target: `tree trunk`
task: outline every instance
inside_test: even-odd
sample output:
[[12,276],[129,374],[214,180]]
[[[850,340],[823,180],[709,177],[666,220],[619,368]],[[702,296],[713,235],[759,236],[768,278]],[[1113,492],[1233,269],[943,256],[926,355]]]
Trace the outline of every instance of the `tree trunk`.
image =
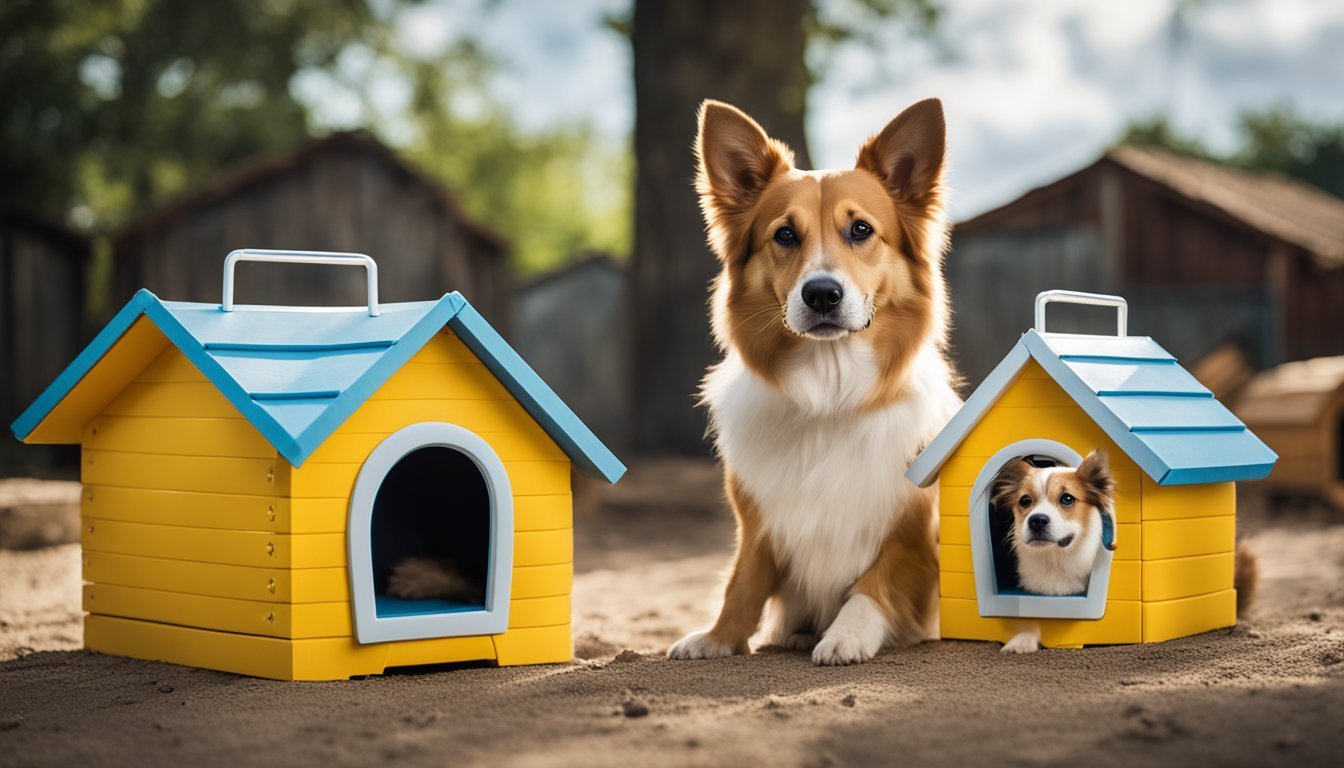
[[635,149],[637,165],[634,250],[630,274],[632,310],[633,414],[630,439],[637,450],[649,453],[705,454],[705,413],[695,408],[695,394],[706,367],[719,357],[710,339],[706,299],[717,264],[707,246],[695,192],[693,147],[697,108],[703,99],[712,98],[732,103],[756,118],[769,133],[793,147],[800,167],[809,167],[804,128],[805,99],[809,81],[805,60],[805,21],[810,11],[809,0],[636,0],[632,32],[636,97]]

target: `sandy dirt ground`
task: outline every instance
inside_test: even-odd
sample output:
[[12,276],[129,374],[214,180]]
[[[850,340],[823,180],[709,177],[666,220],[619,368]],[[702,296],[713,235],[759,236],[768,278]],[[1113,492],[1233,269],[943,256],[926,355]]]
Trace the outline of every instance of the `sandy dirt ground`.
[[814,668],[805,654],[767,649],[747,658],[673,663],[661,657],[670,641],[710,620],[733,535],[712,468],[692,462],[638,467],[632,482],[605,493],[585,493],[577,522],[574,664],[502,669],[479,667],[421,670],[335,683],[283,683],[81,652],[77,544],[23,552],[0,550],[0,765],[572,765],[595,766],[939,764],[1234,765],[1339,766],[1344,749],[1344,525],[1305,519],[1242,521],[1261,560],[1263,582],[1256,605],[1239,627],[1156,645],[1050,651],[1007,658],[993,644],[943,641],[887,651],[870,663],[849,668]]

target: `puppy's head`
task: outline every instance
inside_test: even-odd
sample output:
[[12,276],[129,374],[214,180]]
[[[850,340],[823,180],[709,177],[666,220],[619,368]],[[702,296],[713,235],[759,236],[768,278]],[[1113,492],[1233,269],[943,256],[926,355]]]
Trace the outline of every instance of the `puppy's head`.
[[697,185],[711,245],[723,267],[715,289],[713,325],[719,345],[739,349],[749,367],[766,375],[782,355],[802,344],[846,341],[865,336],[882,354],[898,358],[918,348],[932,334],[945,334],[941,257],[946,240],[941,181],[944,162],[945,128],[941,102],[931,99],[908,108],[862,146],[854,169],[812,172],[795,169],[791,149],[768,136],[754,120],[730,105],[706,100],[699,114]]
[[1114,484],[1105,452],[1098,450],[1089,454],[1077,468],[1061,467],[1038,468],[1025,459],[1015,460],[1001,470],[993,485],[993,503],[1000,509],[1011,510],[1014,516],[1012,535],[1014,550],[1021,556],[1082,546],[1093,549],[1098,542],[1114,550]]

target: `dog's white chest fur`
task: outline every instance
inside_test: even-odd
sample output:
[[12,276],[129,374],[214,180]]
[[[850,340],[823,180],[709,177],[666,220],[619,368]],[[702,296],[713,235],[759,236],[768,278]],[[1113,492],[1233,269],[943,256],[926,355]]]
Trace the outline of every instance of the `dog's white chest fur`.
[[734,352],[709,373],[704,386],[720,453],[743,489],[758,503],[766,536],[784,573],[785,612],[824,629],[834,618],[854,582],[871,565],[890,526],[916,488],[904,475],[917,453],[947,421],[960,403],[948,384],[949,374],[945,361],[931,346],[912,364],[907,397],[880,410],[859,411],[880,375],[875,354],[864,339],[808,343],[795,358],[787,361],[779,389],[751,373]]

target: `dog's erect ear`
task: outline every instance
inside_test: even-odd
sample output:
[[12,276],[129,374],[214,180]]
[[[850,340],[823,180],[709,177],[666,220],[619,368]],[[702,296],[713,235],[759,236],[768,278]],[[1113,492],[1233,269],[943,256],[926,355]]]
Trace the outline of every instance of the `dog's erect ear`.
[[893,198],[900,203],[923,205],[940,185],[945,156],[946,130],[942,103],[937,99],[927,99],[909,107],[894,119],[879,133],[868,140],[859,152],[855,167],[869,171],[882,181]]
[[1109,467],[1108,458],[1103,450],[1097,449],[1087,455],[1077,469],[1077,476],[1093,497],[1089,501],[1100,510],[1103,520],[1103,543],[1107,549],[1114,550],[1117,527],[1114,509],[1115,483]]
[[712,228],[718,220],[742,214],[753,205],[768,182],[791,168],[793,161],[792,151],[782,143],[770,138],[754,120],[732,105],[707,99],[701,106],[699,114],[699,130],[695,148],[698,161],[697,187],[707,219]]
[[1011,507],[1017,496],[1017,492],[1026,477],[1034,467],[1027,458],[1023,457],[1011,461],[1003,467],[995,477],[992,487],[992,502],[996,508]]

